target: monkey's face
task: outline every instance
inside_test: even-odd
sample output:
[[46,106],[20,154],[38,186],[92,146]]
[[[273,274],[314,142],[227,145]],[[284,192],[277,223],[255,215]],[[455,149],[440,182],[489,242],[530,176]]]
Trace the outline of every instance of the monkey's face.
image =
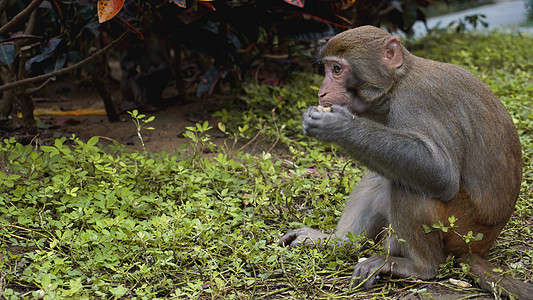
[[318,95],[320,104],[325,105],[342,105],[354,113],[358,114],[378,109],[387,100],[382,97],[388,94],[402,73],[403,57],[403,49],[399,40],[385,31],[371,27],[363,27],[363,28],[348,30],[333,37],[320,51],[320,55],[324,68],[325,75],[323,83]]
[[357,89],[352,88],[357,85],[354,81],[352,71],[352,67],[345,58],[331,57],[326,57],[321,60],[324,65],[324,79],[318,94],[319,104],[323,106],[339,105],[347,108],[354,113],[363,113],[367,108],[367,104],[358,97],[357,96]]

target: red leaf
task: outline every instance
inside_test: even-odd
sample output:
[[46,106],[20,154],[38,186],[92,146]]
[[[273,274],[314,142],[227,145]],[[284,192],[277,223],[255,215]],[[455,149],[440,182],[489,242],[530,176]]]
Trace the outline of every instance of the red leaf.
[[205,0],[205,1],[200,0],[200,4],[202,4],[207,7],[214,11],[216,11],[216,8],[211,4],[207,2],[211,2],[209,0]]
[[[178,6],[182,8],[186,8],[186,0],[169,0],[169,2],[173,3]],[[206,2],[210,2],[213,0],[199,0],[199,3],[204,5],[208,7],[214,11],[216,10],[214,6],[211,4]]]
[[168,2],[171,2],[182,8],[186,8],[186,0],[171,0]]
[[58,16],[61,21],[63,21],[63,17],[62,12],[58,3],[57,4],[57,0],[52,0],[50,1],[53,6],[55,12]]
[[97,4],[99,22],[102,23],[111,19],[120,11],[124,4],[125,0],[98,0],[98,6]]
[[356,0],[341,0],[340,10],[344,10],[350,7],[354,4]]
[[305,4],[305,0],[284,0],[285,2],[298,7],[303,8]]

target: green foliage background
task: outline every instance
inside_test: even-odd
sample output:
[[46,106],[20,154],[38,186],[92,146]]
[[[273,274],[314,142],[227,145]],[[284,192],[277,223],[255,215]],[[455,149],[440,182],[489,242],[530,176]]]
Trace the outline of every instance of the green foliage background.
[[[237,139],[252,138],[258,132],[284,150],[255,155],[212,144],[208,134],[209,124],[199,124],[188,129],[189,144],[173,153],[140,153],[126,149],[123,145],[101,146],[96,137],[84,142],[77,139],[59,139],[51,146],[21,145],[6,139],[0,148],[0,294],[7,299],[42,297],[46,299],[119,298],[142,299],[164,298],[187,299],[209,299],[394,297],[408,293],[426,294],[428,284],[409,280],[383,280],[371,291],[349,289],[348,285],[353,266],[361,256],[380,250],[377,244],[364,252],[343,247],[334,250],[313,247],[289,249],[277,245],[277,240],[286,230],[304,225],[331,232],[341,214],[345,198],[364,172],[333,146],[320,144],[301,135],[300,115],[307,106],[315,104],[320,76],[301,73],[285,86],[248,85],[245,96],[234,103],[244,117],[224,110],[219,113],[230,135]],[[490,34],[440,34],[406,44],[417,55],[466,66],[492,88],[509,110],[520,134],[524,156],[524,179],[515,214],[490,254],[490,259],[523,280],[531,280],[533,273],[532,221],[533,207],[533,64],[530,59],[533,37],[509,32],[494,32]],[[446,263],[435,285],[454,290],[443,278],[465,278],[465,273]],[[468,294],[481,293],[476,289],[461,289]],[[357,245],[366,241],[353,237]],[[211,150],[209,155],[203,154],[206,147]]]

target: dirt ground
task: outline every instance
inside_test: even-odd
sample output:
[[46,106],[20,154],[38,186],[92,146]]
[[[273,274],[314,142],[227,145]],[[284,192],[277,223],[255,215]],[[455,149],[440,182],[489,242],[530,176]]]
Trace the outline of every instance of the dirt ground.
[[[135,126],[130,115],[125,111],[131,111],[134,107],[130,105],[130,109],[122,109],[120,115],[120,122],[110,122],[105,115],[104,104],[97,92],[92,88],[89,82],[78,79],[63,78],[59,81],[48,85],[44,90],[34,95],[35,113],[39,121],[38,125],[40,133],[37,137],[42,144],[49,144],[53,139],[64,136],[69,138],[74,134],[85,142],[92,136],[100,136],[103,143],[114,140],[126,145],[130,148],[138,150],[142,149]],[[213,112],[221,108],[233,96],[228,93],[216,93],[218,94],[201,98],[190,96],[187,101],[179,100],[173,100],[174,104],[161,109],[151,106],[138,107],[139,110],[147,116],[155,116],[155,120],[149,124],[156,130],[143,130],[142,134],[147,150],[151,152],[172,151],[188,140],[183,137],[185,127],[208,121],[215,129],[219,120],[213,117]],[[22,126],[20,116],[12,114],[12,122],[15,132],[1,132],[1,139],[14,136],[23,143],[29,143],[36,136],[28,136],[23,134],[21,127]],[[118,84],[111,84],[113,98],[119,106],[121,97]],[[211,130],[210,135],[216,139],[220,139],[224,136],[219,130]],[[77,115],[90,109],[98,115]],[[169,89],[166,93],[175,94],[175,90]]]

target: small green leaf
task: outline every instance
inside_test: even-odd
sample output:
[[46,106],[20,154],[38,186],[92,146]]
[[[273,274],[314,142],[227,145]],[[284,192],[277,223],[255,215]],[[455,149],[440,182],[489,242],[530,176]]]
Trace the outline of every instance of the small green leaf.
[[52,276],[49,274],[44,274],[41,278],[41,287],[43,290],[47,290],[51,284]]
[[195,138],[194,133],[191,132],[191,131],[187,131],[183,133],[184,137],[188,138],[192,140],[196,139]]
[[125,295],[127,291],[127,289],[122,286],[117,286],[119,287],[111,288],[110,291],[116,298],[119,298]]
[[61,149],[63,146],[62,140],[60,139],[55,139],[54,144],[55,147],[59,149]]
[[91,137],[87,142],[88,147],[89,146],[93,146],[97,144],[99,140],[100,139],[96,136]]
[[448,218],[449,223],[452,224],[456,222],[458,220],[454,217],[456,216],[452,216]]
[[219,130],[226,134],[229,134],[226,131],[226,127],[224,123],[220,122],[218,122],[218,126]]

